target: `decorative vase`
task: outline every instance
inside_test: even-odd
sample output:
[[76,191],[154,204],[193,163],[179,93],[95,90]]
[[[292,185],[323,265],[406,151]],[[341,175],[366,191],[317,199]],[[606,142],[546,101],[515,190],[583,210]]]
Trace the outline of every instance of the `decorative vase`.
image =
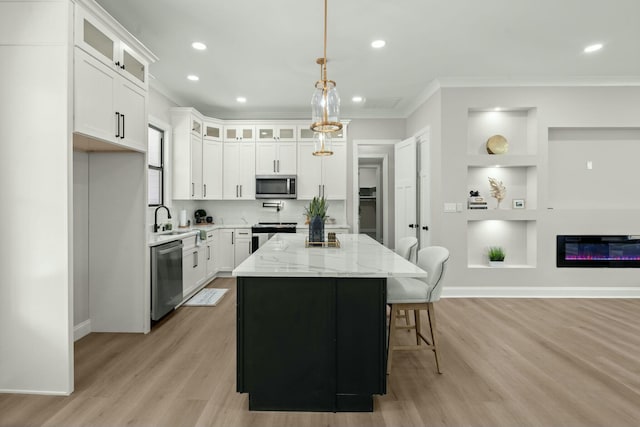
[[324,222],[321,216],[314,216],[311,220],[309,226],[309,242],[324,242]]
[[492,267],[496,267],[501,268],[499,267],[504,267],[504,261],[489,261],[489,266]]

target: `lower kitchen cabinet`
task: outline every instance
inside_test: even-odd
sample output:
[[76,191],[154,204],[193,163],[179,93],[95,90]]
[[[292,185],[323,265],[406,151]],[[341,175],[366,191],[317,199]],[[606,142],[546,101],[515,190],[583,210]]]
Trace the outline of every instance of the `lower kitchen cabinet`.
[[215,231],[207,231],[207,238],[205,246],[206,264],[206,275],[207,279],[213,277],[218,270],[217,268],[215,255],[214,251],[215,245]]
[[214,246],[214,257],[216,261],[216,266],[218,271],[224,271],[228,272],[233,270],[236,266],[247,258],[251,253],[251,230],[248,228],[242,228],[240,229],[220,229],[215,231],[218,237]]
[[205,282],[207,277],[206,272],[206,257],[207,253],[205,245],[198,245],[199,235],[183,239],[183,299],[191,294],[201,285]]

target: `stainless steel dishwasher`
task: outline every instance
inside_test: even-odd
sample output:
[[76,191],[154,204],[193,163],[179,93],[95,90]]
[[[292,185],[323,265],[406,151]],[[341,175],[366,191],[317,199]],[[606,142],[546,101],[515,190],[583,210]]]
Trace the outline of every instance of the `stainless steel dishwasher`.
[[181,240],[179,240],[152,247],[151,250],[151,319],[155,322],[171,311],[182,301],[183,293],[182,250],[183,245]]

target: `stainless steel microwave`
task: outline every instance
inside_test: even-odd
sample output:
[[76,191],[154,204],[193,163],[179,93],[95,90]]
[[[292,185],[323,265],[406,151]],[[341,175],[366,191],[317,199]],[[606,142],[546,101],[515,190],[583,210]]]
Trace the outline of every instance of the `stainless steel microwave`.
[[256,199],[297,199],[296,177],[295,175],[256,175]]

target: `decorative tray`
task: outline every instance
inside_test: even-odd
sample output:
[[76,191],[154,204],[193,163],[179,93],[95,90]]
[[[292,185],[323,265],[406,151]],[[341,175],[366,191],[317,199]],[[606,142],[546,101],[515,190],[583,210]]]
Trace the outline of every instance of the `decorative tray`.
[[323,247],[336,248],[340,248],[340,241],[337,239],[329,241],[329,240],[321,242],[310,242],[308,241],[308,237],[305,237],[305,246],[306,248],[313,247]]

